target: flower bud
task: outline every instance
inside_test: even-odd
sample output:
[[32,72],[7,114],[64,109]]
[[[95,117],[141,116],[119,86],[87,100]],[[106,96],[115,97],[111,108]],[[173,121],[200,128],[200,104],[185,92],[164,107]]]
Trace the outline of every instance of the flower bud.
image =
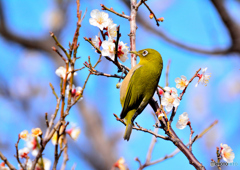
[[151,20],[154,16],[153,13],[150,13],[149,17]]
[[163,22],[164,21],[164,17],[160,17],[162,18],[158,18],[157,21]]

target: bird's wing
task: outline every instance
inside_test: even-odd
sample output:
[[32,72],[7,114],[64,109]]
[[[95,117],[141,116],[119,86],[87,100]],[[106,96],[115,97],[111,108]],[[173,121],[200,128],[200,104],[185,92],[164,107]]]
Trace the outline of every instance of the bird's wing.
[[[124,103],[122,111],[120,115],[121,120],[122,119],[127,115],[128,111],[132,110],[133,109],[137,109],[143,99],[143,93],[140,91],[139,86],[141,82],[138,82],[142,80],[140,80],[140,76],[142,73],[143,72],[142,67],[138,67],[133,73],[129,82],[128,86]],[[139,77],[137,77],[138,74]],[[133,95],[134,94],[136,95]]]

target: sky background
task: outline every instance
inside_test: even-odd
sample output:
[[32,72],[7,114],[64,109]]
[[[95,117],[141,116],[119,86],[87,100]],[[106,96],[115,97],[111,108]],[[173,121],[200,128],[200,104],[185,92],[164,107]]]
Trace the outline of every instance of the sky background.
[[[199,85],[196,89],[197,78],[190,84],[181,102],[172,125],[179,138],[188,144],[189,136],[189,127],[179,131],[175,126],[179,115],[184,112],[188,113],[194,132],[194,136],[210,125],[215,120],[219,120],[218,124],[202,138],[193,144],[193,152],[197,159],[208,169],[215,169],[210,167],[210,159],[216,159],[216,147],[222,143],[230,146],[235,154],[234,162],[239,163],[238,167],[224,167],[224,169],[239,169],[240,163],[239,131],[240,109],[240,55],[205,55],[184,50],[168,43],[154,34],[146,30],[138,24],[136,46],[137,50],[145,48],[152,48],[157,50],[161,53],[164,63],[163,73],[159,85],[165,86],[165,75],[167,63],[171,60],[169,75],[169,81],[170,87],[175,87],[175,78],[185,75],[189,80],[198,69],[208,67],[207,72],[211,74],[211,78],[207,86]],[[15,151],[14,145],[20,132],[26,129],[30,130],[44,122],[44,112],[53,113],[56,102],[49,86],[50,81],[58,92],[60,79],[55,74],[55,70],[61,65],[46,53],[25,49],[20,45],[7,41],[0,35],[0,55],[1,59],[0,68],[0,86],[5,87],[9,90],[9,97],[2,95],[5,91],[0,91],[0,130],[0,150],[9,160],[12,164],[17,166],[17,162],[14,157]],[[191,46],[207,49],[224,48],[230,45],[229,35],[211,1],[169,0],[155,0],[146,2],[158,17],[164,17],[164,21],[158,29],[154,20],[149,19],[149,11],[142,5],[138,12],[150,26],[163,31],[175,39]],[[32,39],[36,39],[48,36],[50,32],[61,23],[61,17],[53,17],[52,14],[57,8],[54,1],[9,0],[3,2],[7,25],[13,33]],[[120,114],[121,108],[119,97],[119,90],[115,88],[119,79],[95,76],[91,76],[84,93],[84,101],[99,109],[104,122],[104,129],[109,136],[116,133],[123,135],[125,128],[121,123],[116,121],[113,113]],[[76,63],[76,68],[81,68],[89,55],[93,62],[99,58],[88,42],[84,41],[83,37],[92,37],[98,34],[99,28],[89,25],[90,12],[94,9],[101,9],[100,4],[102,3],[108,7],[113,7],[116,11],[128,13],[128,9],[122,1],[107,1],[81,0],[81,8],[83,12],[87,7],[87,12],[80,31],[80,46],[77,55],[81,57]],[[139,165],[134,159],[138,157],[144,164],[152,136],[143,132],[133,130],[130,141],[126,142],[121,137],[118,143],[116,152],[119,158],[124,157],[129,169],[137,169]],[[71,0],[71,4],[67,10],[67,22],[62,33],[59,38],[63,46],[67,48],[69,43],[72,39],[76,26],[76,2]],[[179,153],[172,158],[161,163],[148,167],[147,170],[162,169],[175,169],[179,167],[190,170],[194,169],[183,154]],[[152,160],[156,160],[174,151],[176,147],[170,142],[158,139],[152,155]],[[120,28],[121,36],[120,40],[129,45],[129,38],[130,26],[127,20],[106,11]],[[136,120],[142,127],[153,130],[154,119],[151,115],[152,109],[148,106]],[[77,161],[77,169],[92,169],[81,157],[70,150],[68,169]],[[117,68],[105,59],[96,67],[99,71],[113,74],[117,73]],[[239,2],[229,1],[225,4],[233,16],[239,23]],[[82,121],[74,106],[66,120],[76,123],[81,127]],[[76,75],[77,86],[82,86],[89,70],[85,69]],[[50,142],[45,152],[46,157],[53,161],[53,147]],[[80,147],[84,147],[86,137],[83,132],[76,142]],[[130,68],[130,58],[124,64]],[[158,130],[160,134],[164,134],[162,130]],[[178,88],[178,93],[182,92]],[[20,148],[24,146],[20,143]]]

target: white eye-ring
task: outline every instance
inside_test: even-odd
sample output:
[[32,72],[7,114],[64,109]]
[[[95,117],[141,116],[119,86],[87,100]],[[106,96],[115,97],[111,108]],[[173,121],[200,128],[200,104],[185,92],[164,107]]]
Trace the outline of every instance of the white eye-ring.
[[143,56],[146,56],[148,53],[148,51],[144,50],[142,53]]

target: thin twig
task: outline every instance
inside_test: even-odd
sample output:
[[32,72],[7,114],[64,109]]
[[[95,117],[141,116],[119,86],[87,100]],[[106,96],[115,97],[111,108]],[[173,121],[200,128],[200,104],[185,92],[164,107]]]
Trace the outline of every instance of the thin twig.
[[[149,163],[151,161],[151,157],[153,149],[157,141],[156,137],[154,136],[153,135],[151,143],[148,150],[146,159],[146,163]],[[154,131],[155,134],[158,134],[159,128],[155,128]]]
[[153,14],[154,18],[156,22],[156,25],[159,26],[160,26],[159,23],[159,21],[154,13],[146,3],[145,0],[143,0],[144,5],[145,5],[151,14]]
[[[169,140],[169,137],[168,136],[164,136],[157,134],[150,130],[146,129],[142,127],[138,124],[137,123],[136,121],[136,125],[138,126],[133,126],[133,129],[140,131],[146,132],[153,135],[158,138],[164,139],[165,140]],[[121,122],[122,123],[126,126],[126,123],[115,114],[112,114],[115,116],[116,120]]]
[[16,145],[15,143],[16,151],[16,158],[20,166],[23,170],[27,170],[26,169],[22,164],[19,158],[19,151],[18,153],[19,149],[18,151],[18,145],[20,140],[20,136],[18,136],[18,139]]
[[57,136],[56,141],[55,147],[54,158],[53,170],[57,170],[56,169],[58,162],[59,159],[58,154],[58,150],[59,136],[59,131],[61,126],[60,125],[56,131]]
[[57,95],[53,86],[50,82],[49,84],[52,90],[52,92],[56,98],[57,99],[58,99],[58,95]]
[[108,11],[113,13],[119,16],[124,18],[129,19],[130,17],[124,14],[121,14],[115,11],[111,8],[107,8],[105,5],[101,4],[100,4],[102,8],[102,10],[108,10]]
[[[157,160],[150,162],[143,167],[142,168],[142,169],[148,166],[156,164],[162,162],[167,159],[171,158],[176,155],[176,154],[180,152],[179,148],[176,148],[172,153],[161,158]],[[210,130],[213,126],[217,124],[218,122],[216,119],[211,125],[203,130],[199,135],[195,136],[195,137],[192,141],[192,143],[197,140],[199,139]],[[191,144],[189,143],[185,146],[189,146]]]
[[189,126],[190,130],[189,144],[189,149],[192,153],[192,144],[193,144],[192,140],[192,136],[194,132],[192,128],[191,123],[189,120],[187,124]]
[[66,136],[64,136],[64,142],[65,146],[63,154],[64,154],[63,157],[63,164],[62,162],[61,170],[65,170],[66,168],[66,164],[69,159],[67,151],[68,151],[67,140]]
[[66,60],[58,50],[53,46],[52,49],[54,51],[61,57],[64,62],[66,62]]
[[49,128],[48,113],[45,113],[45,120],[47,128]]
[[60,48],[65,54],[70,61],[71,59],[71,58],[64,47],[61,45],[56,37],[53,32],[50,32],[50,36],[53,38],[56,43],[57,46],[60,47]]
[[6,166],[8,166],[10,170],[16,170],[16,169],[7,159],[0,151],[0,157],[4,162],[4,163],[8,165]]
[[114,61],[116,64],[118,68],[122,68],[119,63],[117,57],[118,59],[118,45],[120,36],[119,32],[120,28],[120,25],[116,28],[117,32],[117,38],[115,44],[115,56]]
[[197,78],[197,75],[201,69],[202,68],[199,68],[194,75],[189,81],[189,82],[182,92],[179,97],[179,98],[181,101],[184,94],[185,94],[186,90],[189,85],[193,80],[196,76]]
[[90,43],[91,45],[91,47],[92,45],[94,49],[100,54],[101,54],[101,50],[93,44],[91,40],[86,37],[84,37],[84,40]]
[[[182,92],[179,96],[179,100],[182,100],[183,95],[185,94],[186,90],[189,85],[193,80],[196,76],[197,77],[198,72],[202,69],[201,68],[199,69],[198,69],[194,75],[189,81],[189,82]],[[178,105],[177,107],[173,107],[170,119],[169,123],[170,121],[170,125],[171,124],[175,115],[176,115],[176,112],[178,108]]]

